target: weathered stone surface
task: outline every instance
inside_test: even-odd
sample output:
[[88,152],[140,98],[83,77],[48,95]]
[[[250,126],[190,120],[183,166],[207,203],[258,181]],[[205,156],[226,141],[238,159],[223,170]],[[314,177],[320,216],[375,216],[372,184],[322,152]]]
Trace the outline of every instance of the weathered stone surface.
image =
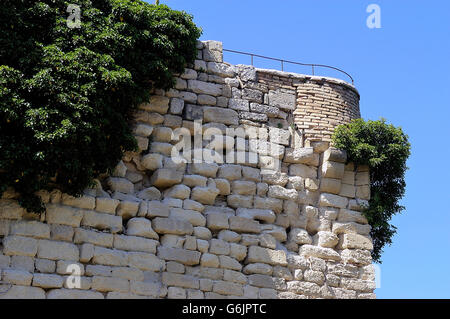
[[201,254],[200,252],[183,249],[178,248],[174,248],[159,246],[158,249],[158,257],[165,260],[174,261],[181,263],[185,265],[196,265],[200,263],[200,258]]
[[312,239],[311,237],[305,229],[295,228],[294,228],[289,232],[288,239],[288,240],[293,242],[297,244],[310,244],[312,243]]
[[172,208],[171,210],[170,208],[170,213],[169,217],[171,218],[185,220],[187,221],[194,226],[205,226],[206,224],[206,219],[203,215],[203,214],[197,211],[178,208]]
[[155,186],[156,187],[166,188],[171,186],[175,184],[181,183],[181,182],[183,178],[183,172],[160,168],[155,171],[152,176],[150,180],[151,185]]
[[373,245],[371,239],[367,237],[357,234],[353,233],[349,233],[347,234],[343,234],[342,236],[342,240],[339,244],[339,247],[343,249],[364,249],[371,250],[373,249]]
[[145,218],[133,218],[128,221],[127,226],[127,235],[144,237],[154,239],[159,239],[159,237],[157,233],[153,230],[151,223],[151,221]]
[[340,196],[332,194],[327,193],[323,193],[320,195],[319,202],[319,206],[332,207],[340,208],[344,208],[347,206],[348,200],[347,198]]
[[344,175],[345,164],[344,163],[332,162],[328,161],[323,163],[321,169],[321,173],[322,177],[338,179],[342,179]]
[[237,216],[233,216],[229,218],[230,229],[237,232],[252,233],[259,233],[261,232],[261,228],[259,222],[256,221],[251,219]]
[[197,186],[192,189],[191,194],[191,199],[199,202],[206,205],[213,205],[216,198],[219,193],[219,189],[211,187],[203,187]]
[[296,99],[295,94],[290,94],[281,92],[271,91],[270,90],[268,97],[269,101],[269,105],[278,107],[282,109],[289,110],[294,110],[296,105]]
[[100,230],[109,230],[114,233],[116,233],[122,230],[122,218],[119,216],[115,216],[110,214],[106,214],[98,213],[94,211],[84,211],[83,220],[82,218],[81,225],[86,226],[93,227]]
[[7,236],[3,241],[3,254],[7,255],[11,255],[28,256],[33,257],[36,255],[38,248],[38,241],[34,239],[26,237],[16,236]]
[[72,207],[50,204],[46,205],[46,219],[48,223],[55,224],[59,224],[66,225],[74,227],[79,227],[83,216],[83,211],[80,209]]
[[0,287],[0,299],[45,299],[45,291],[42,289],[37,287],[17,286],[14,285],[9,287],[4,291],[3,290],[1,285]]
[[164,234],[168,234],[183,235],[187,234],[189,235],[193,233],[193,226],[188,221],[180,219],[170,218],[164,218],[158,217],[152,220],[152,224],[153,228],[157,233]]
[[112,234],[104,233],[100,232],[78,228],[76,230],[75,228],[74,243],[77,244],[86,243],[90,243],[95,245],[107,247],[112,247],[113,245],[113,236]]
[[354,222],[362,224],[367,224],[368,222],[365,216],[361,213],[357,211],[353,211],[348,209],[341,209],[338,216],[337,220],[340,222]]
[[330,248],[326,248],[310,245],[302,245],[299,251],[299,255],[306,257],[315,257],[324,259],[335,260],[339,261],[341,258],[339,254],[334,250]]
[[239,121],[239,117],[237,112],[234,110],[221,108],[219,107],[204,107],[203,110],[203,118],[205,122],[215,122],[222,123],[228,125],[238,125]]
[[117,235],[117,233],[114,237],[114,248],[127,251],[139,251],[151,253],[156,253],[156,248],[159,244],[157,241],[145,238],[133,236]]
[[73,244],[64,242],[60,242],[45,240],[39,240],[38,244],[37,257],[42,258],[53,260],[68,260],[79,261],[79,250],[77,246]]
[[129,260],[128,261],[128,266],[136,268],[145,271],[159,272],[164,270],[165,264],[164,260],[161,259],[153,254],[146,253],[142,252],[129,252],[128,255]]
[[131,182],[124,178],[123,178],[112,177],[108,178],[106,182],[108,186],[112,191],[116,191],[127,194],[132,194],[134,191],[134,186]]
[[279,265],[286,266],[287,264],[286,253],[282,250],[275,250],[254,246],[250,246],[248,250],[248,255],[247,260],[251,263],[259,263],[257,262],[266,263],[272,265]]
[[222,91],[222,86],[220,85],[206,82],[194,80],[188,80],[188,89],[198,94],[205,94],[214,96],[218,96],[221,95]]

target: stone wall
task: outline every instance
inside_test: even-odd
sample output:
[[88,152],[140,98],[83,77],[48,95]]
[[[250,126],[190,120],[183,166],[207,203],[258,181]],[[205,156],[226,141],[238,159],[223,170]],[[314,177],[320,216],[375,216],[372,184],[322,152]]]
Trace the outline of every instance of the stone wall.
[[[329,147],[329,138],[334,126],[359,116],[358,93],[353,86],[338,80],[285,73],[223,63],[221,42],[210,41],[199,43],[198,61],[178,77],[175,88],[167,92],[156,90],[150,101],[140,106],[133,127],[141,151],[126,154],[112,175],[101,178],[94,189],[87,189],[82,197],[74,198],[57,190],[40,193],[46,204],[46,213],[39,216],[25,212],[17,203],[15,192],[8,190],[0,201],[0,298],[330,298],[374,298],[374,270],[371,264],[370,226],[360,212],[370,195],[368,169],[346,163],[346,153]],[[183,140],[192,142],[194,151],[174,156],[173,149]],[[207,159],[207,149],[216,151],[216,162],[200,161],[198,155]],[[203,140],[186,134],[203,134]]]

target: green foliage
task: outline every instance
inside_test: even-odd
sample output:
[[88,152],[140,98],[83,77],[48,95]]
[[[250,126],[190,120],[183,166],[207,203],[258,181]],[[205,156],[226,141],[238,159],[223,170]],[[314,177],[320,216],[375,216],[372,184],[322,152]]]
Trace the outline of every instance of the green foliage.
[[353,162],[357,165],[368,165],[370,169],[371,189],[371,197],[368,207],[363,211],[372,227],[371,235],[374,243],[374,249],[371,255],[375,261],[379,262],[384,245],[392,243],[392,238],[397,228],[389,223],[393,215],[400,212],[404,209],[399,203],[405,192],[405,183],[404,176],[407,169],[406,162],[410,154],[410,144],[407,137],[400,128],[396,128],[391,124],[386,124],[384,119],[377,121],[365,121],[361,119],[355,119],[351,123],[338,126],[333,136],[334,146],[347,151],[349,162]]
[[[151,88],[172,88],[174,81],[173,74],[183,72],[185,64],[193,62],[196,56],[196,41],[201,33],[187,13],[172,10],[164,5],[154,6],[139,0],[43,0],[39,1],[23,0],[3,0],[0,16],[0,195],[10,185],[20,194],[19,203],[30,211],[42,212],[44,208],[40,198],[34,195],[37,190],[58,188],[67,193],[77,196],[87,187],[91,185],[97,175],[111,170],[122,157],[124,152],[136,149],[136,142],[131,132],[129,122],[132,109],[149,98]],[[66,12],[69,4],[78,4],[81,9],[81,28],[69,28],[66,21],[70,13]]]

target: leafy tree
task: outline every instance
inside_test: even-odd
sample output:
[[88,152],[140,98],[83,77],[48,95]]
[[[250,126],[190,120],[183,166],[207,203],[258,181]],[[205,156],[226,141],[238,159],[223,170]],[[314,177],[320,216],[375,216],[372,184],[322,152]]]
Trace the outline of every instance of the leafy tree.
[[[3,0],[0,15],[0,194],[10,185],[20,194],[19,203],[29,211],[42,212],[44,207],[39,197],[35,195],[36,190],[58,188],[67,193],[77,196],[87,187],[91,185],[97,175],[110,171],[122,157],[124,152],[136,149],[136,142],[131,132],[129,122],[132,109],[140,103],[147,101],[152,88],[168,89],[174,85],[173,74],[182,72],[186,63],[192,63],[196,56],[196,41],[201,33],[187,13],[172,10],[164,5],[151,5],[139,0]],[[80,28],[70,28],[67,22],[69,4],[80,5]]]
[[400,212],[405,208],[398,203],[404,195],[406,185],[404,178],[407,169],[406,162],[410,154],[410,144],[407,136],[403,133],[402,129],[386,123],[384,119],[377,121],[366,121],[357,118],[350,123],[337,127],[333,136],[334,146],[347,151],[349,162],[353,162],[357,165],[368,165],[370,169],[371,189],[371,198],[368,205],[363,212],[372,228],[371,233],[374,244],[372,255],[374,260],[380,262],[382,248],[387,244],[391,244],[393,236],[396,232],[396,227],[389,223],[393,215]]

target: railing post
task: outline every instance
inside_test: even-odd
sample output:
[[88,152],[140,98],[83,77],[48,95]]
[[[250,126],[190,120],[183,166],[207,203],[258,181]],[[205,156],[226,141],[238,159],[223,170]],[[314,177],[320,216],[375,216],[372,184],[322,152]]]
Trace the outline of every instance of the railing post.
[[314,75],[314,65],[312,65],[312,75]]
[[253,67],[253,58],[254,58],[253,54],[251,54],[251,64]]
[[284,71],[284,63],[283,62],[285,61],[281,60],[281,71]]

